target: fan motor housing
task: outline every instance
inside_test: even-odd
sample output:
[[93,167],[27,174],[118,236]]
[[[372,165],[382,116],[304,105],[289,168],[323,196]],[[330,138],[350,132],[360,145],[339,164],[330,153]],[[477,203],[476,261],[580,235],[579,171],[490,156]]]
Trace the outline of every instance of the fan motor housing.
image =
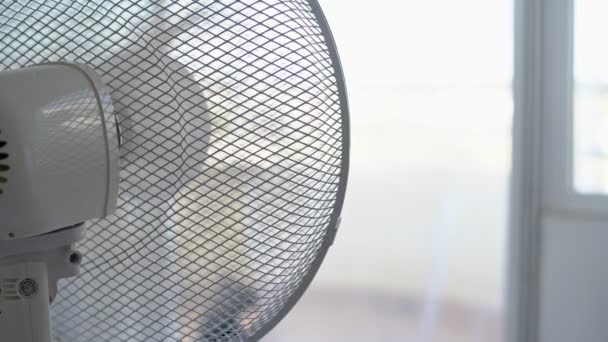
[[94,218],[106,217],[115,210],[118,188],[118,173],[119,153],[117,132],[109,92],[92,69],[84,65],[53,63],[4,72],[0,73],[0,140],[4,141],[1,151],[3,170],[0,174],[0,241],[41,235]]

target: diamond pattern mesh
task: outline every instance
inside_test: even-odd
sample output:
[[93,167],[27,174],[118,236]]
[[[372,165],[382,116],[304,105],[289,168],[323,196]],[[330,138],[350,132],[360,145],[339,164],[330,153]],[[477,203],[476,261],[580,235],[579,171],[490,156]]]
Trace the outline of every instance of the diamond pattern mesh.
[[0,2],[0,71],[51,61],[76,62],[91,65],[110,88],[121,135],[121,176],[118,210],[112,217],[92,222],[86,241],[79,246],[85,257],[81,276],[63,281],[52,308],[53,341],[238,341],[255,340],[276,323],[308,284],[331,241],[331,235],[338,218],[345,191],[348,140],[346,104],[334,53],[316,6],[307,0],[91,1],[22,0]]

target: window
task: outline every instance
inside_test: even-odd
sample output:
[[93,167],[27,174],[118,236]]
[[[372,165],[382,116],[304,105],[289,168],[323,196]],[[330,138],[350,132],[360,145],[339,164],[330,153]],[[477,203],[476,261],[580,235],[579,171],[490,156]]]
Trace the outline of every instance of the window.
[[575,190],[581,193],[608,193],[608,47],[601,43],[604,33],[608,31],[608,22],[605,18],[608,8],[608,3],[600,0],[577,0],[575,4],[574,55],[574,178]]

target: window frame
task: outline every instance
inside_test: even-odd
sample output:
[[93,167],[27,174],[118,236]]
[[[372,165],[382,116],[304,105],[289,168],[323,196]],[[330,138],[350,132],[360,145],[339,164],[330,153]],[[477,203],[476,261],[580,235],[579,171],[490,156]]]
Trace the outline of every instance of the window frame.
[[541,305],[540,292],[543,240],[543,218],[549,216],[607,220],[608,216],[608,196],[600,194],[585,194],[576,192],[574,186],[574,20],[574,0],[514,0],[515,11],[514,70],[513,165],[511,187],[511,201],[509,241],[507,307],[505,336],[506,342],[536,342],[540,340]]
[[574,63],[575,0],[555,0],[543,6],[546,26],[542,43],[545,54],[543,69],[543,94],[541,99],[543,111],[542,146],[543,154],[542,159],[543,171],[543,209],[558,214],[580,215],[588,217],[608,218],[608,196],[600,193],[580,193],[575,190],[575,164],[574,135],[575,123],[574,98],[575,94]]

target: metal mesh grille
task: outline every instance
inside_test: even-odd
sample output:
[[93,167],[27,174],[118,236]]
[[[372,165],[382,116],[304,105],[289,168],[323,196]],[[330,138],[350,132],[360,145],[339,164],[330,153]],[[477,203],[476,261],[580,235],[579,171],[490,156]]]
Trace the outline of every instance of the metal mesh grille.
[[26,0],[0,2],[0,71],[50,61],[68,61],[92,65],[110,88],[122,136],[119,208],[114,216],[93,222],[88,233],[89,238],[79,246],[85,257],[82,275],[62,282],[51,312],[54,341],[236,341],[257,339],[284,314],[315,271],[326,250],[343,201],[346,178],[347,141],[345,99],[333,49],[315,3],[306,0],[122,1],[83,1]]

